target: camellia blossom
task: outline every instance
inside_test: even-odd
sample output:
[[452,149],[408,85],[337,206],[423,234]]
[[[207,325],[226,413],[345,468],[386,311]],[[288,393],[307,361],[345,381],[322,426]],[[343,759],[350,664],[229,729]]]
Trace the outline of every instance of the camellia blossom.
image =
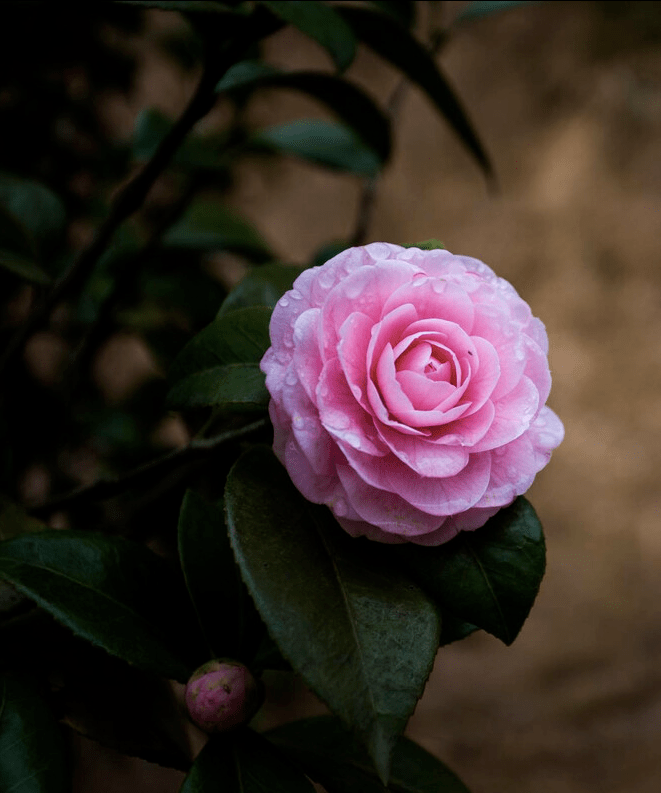
[[260,362],[271,397],[270,413],[274,429],[274,449],[299,491],[310,501],[328,506],[347,533],[389,543],[408,541],[425,545],[441,545],[463,530],[476,530],[500,509],[528,489],[564,436],[563,424],[545,404],[551,386],[546,330],[515,290],[481,261],[442,250],[428,251],[375,242],[367,246],[347,249],[321,266],[304,271],[274,308],[270,325],[271,346]]

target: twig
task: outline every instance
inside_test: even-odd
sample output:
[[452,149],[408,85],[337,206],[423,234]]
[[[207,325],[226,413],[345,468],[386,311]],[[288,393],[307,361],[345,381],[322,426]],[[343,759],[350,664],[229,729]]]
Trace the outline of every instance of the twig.
[[214,87],[233,61],[229,59],[205,69],[195,93],[181,116],[162,141],[157,150],[145,166],[121,191],[113,202],[108,216],[98,229],[89,246],[80,253],[53,286],[41,305],[37,307],[17,331],[0,358],[0,375],[15,356],[20,353],[27,339],[47,321],[53,309],[90,274],[121,224],[141,206],[152,186],[167,166],[193,125],[210,110],[215,102]]
[[239,440],[267,427],[269,422],[266,418],[206,439],[194,439],[187,445],[166,454],[113,479],[101,479],[90,485],[80,487],[42,503],[29,508],[29,512],[36,516],[45,516],[80,503],[107,500],[135,487],[142,485],[153,479],[159,479],[172,470],[214,453],[221,447],[231,442]]
[[[367,178],[364,182],[357,212],[356,223],[352,234],[349,239],[350,247],[358,246],[365,243],[374,212],[379,176]],[[410,85],[408,78],[402,78],[398,83],[390,96],[386,106],[386,113],[393,126]],[[437,55],[446,41],[446,37],[443,31],[437,30],[431,36],[429,52],[432,57]]]

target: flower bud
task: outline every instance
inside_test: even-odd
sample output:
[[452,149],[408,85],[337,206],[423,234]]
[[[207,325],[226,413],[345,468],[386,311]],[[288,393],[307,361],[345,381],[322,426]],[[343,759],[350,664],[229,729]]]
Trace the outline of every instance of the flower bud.
[[189,715],[192,721],[206,732],[222,732],[248,722],[261,706],[263,698],[261,682],[255,680],[249,669],[238,661],[227,659],[216,659],[203,664],[191,677],[186,687],[185,700]]

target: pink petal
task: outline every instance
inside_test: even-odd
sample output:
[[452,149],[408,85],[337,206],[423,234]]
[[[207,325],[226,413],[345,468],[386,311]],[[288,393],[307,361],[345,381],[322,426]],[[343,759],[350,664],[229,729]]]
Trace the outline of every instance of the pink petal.
[[441,448],[423,437],[419,437],[403,434],[388,426],[380,425],[379,430],[380,436],[397,458],[414,472],[421,476],[430,477],[445,477],[454,475],[464,468],[468,461],[468,451],[457,445],[445,446]]
[[354,312],[345,321],[341,327],[339,333],[340,339],[337,351],[348,384],[355,398],[365,410],[370,410],[367,394],[367,351],[374,323],[371,318],[358,312]]
[[357,269],[341,281],[328,295],[322,309],[322,326],[321,330],[325,357],[334,356],[339,339],[339,330],[349,315],[357,311],[370,316],[375,323],[381,319],[383,306],[387,297],[392,291],[411,278],[415,269],[405,262],[394,261],[386,266],[380,267],[368,266]]
[[494,404],[496,412],[490,428],[482,440],[475,444],[472,451],[485,451],[505,445],[519,436],[528,429],[537,412],[539,404],[539,395],[535,386],[529,378],[523,376],[517,386],[506,396]]
[[497,352],[489,342],[479,337],[473,337],[472,341],[475,348],[475,361],[471,360],[472,368],[472,375],[463,399],[472,403],[470,408],[465,415],[467,416],[479,410],[491,396],[500,377],[501,369]]
[[383,307],[384,315],[398,306],[407,303],[414,304],[421,320],[432,318],[453,322],[463,328],[469,334],[473,324],[474,306],[470,298],[464,289],[455,283],[439,278],[430,278],[418,275],[395,291],[389,296]]
[[[466,447],[473,447],[485,436],[493,421],[495,414],[495,407],[491,401],[487,401],[477,412],[470,415],[466,414],[455,421],[434,430],[428,440],[431,443],[443,445],[457,445]],[[474,449],[469,448],[468,452]]]
[[367,454],[380,457],[388,453],[375,428],[371,414],[367,413],[356,400],[347,382],[339,360],[335,358],[325,364],[317,389],[317,403],[321,425],[338,441],[342,441],[350,446]]
[[392,492],[383,491],[370,486],[348,466],[338,464],[337,472],[350,504],[363,520],[388,532],[401,535],[407,538],[428,532],[438,527],[440,519],[415,508]]
[[307,395],[312,402],[316,401],[315,392],[322,368],[322,363],[318,338],[318,334],[320,314],[320,309],[314,308],[306,311],[299,316],[295,322],[293,338],[295,345],[293,353],[293,365],[299,381],[305,389]]

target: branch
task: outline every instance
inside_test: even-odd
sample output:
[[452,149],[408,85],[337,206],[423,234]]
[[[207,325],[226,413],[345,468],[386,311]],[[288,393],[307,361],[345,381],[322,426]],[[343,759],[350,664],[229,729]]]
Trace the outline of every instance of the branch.
[[269,426],[269,420],[265,418],[252,423],[206,439],[193,439],[189,444],[142,465],[123,475],[110,479],[101,479],[90,485],[80,487],[76,489],[29,508],[31,514],[43,517],[60,510],[69,508],[74,505],[87,502],[108,500],[130,489],[162,478],[172,470],[211,455],[224,445],[246,437]]
[[87,279],[121,224],[140,207],[157,179],[165,169],[188,133],[197,121],[209,112],[216,100],[214,87],[233,61],[229,58],[205,69],[195,93],[181,116],[163,140],[149,162],[118,194],[105,221],[101,224],[89,246],[80,253],[53,286],[41,305],[37,307],[17,331],[0,358],[0,375],[21,350],[27,339],[46,322],[55,306]]

